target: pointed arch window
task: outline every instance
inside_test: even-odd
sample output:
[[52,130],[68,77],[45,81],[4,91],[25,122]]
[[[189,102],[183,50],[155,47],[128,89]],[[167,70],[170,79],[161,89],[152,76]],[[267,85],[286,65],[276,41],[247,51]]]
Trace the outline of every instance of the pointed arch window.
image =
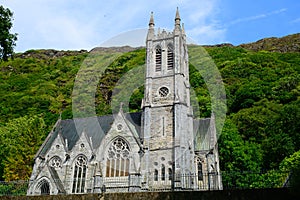
[[171,168],[168,168],[168,177],[169,175],[168,180],[172,180],[173,173]]
[[154,174],[154,181],[158,181],[158,171],[159,170],[155,169]]
[[155,71],[161,71],[162,59],[162,50],[160,46],[157,46],[155,52]]
[[48,181],[44,179],[39,182],[37,187],[40,191],[37,192],[40,193],[42,195],[50,195],[50,186]]
[[165,178],[165,166],[166,165],[162,164],[161,171],[161,180],[163,180],[164,182]]
[[196,160],[197,174],[198,181],[202,181],[203,180],[203,176],[202,163],[200,159],[201,158],[197,158]]
[[85,185],[86,174],[87,166],[87,160],[85,156],[81,155],[77,157],[74,163],[74,169],[73,184],[72,193],[84,193]]
[[167,55],[167,69],[169,70],[173,69],[174,65],[174,52],[173,47],[170,43],[168,46]]
[[125,140],[121,138],[116,138],[111,144],[108,150],[107,156],[106,167],[106,177],[115,177],[128,176],[129,174],[130,158],[129,160],[130,150],[128,143]]

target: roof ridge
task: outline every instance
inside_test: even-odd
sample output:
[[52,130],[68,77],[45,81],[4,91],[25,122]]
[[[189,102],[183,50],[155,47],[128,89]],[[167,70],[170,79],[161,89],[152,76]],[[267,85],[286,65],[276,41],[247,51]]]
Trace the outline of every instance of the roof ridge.
[[[67,119],[63,119],[60,121],[68,121],[76,119],[80,119],[78,120],[82,119],[95,118],[107,117],[112,116],[115,114],[118,114],[116,113],[111,113],[113,114],[101,115],[94,116],[82,117],[78,117]],[[123,114],[138,114],[143,112],[141,111],[139,112],[126,112]]]

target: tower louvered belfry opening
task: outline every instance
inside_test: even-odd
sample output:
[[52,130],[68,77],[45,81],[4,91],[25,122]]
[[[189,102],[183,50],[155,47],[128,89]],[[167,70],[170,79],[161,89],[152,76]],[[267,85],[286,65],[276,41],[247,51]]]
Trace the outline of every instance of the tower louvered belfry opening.
[[172,70],[174,65],[174,56],[173,47],[172,45],[168,45],[167,50],[167,68],[168,70]]
[[162,61],[162,48],[161,50],[160,46],[157,46],[155,50],[155,67],[156,71],[161,71]]

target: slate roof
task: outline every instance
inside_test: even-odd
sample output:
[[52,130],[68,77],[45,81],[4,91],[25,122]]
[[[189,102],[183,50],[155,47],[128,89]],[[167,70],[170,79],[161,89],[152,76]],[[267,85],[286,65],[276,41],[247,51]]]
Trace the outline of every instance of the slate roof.
[[[57,136],[61,136],[62,141],[64,142],[67,140],[68,145],[66,151],[70,151],[74,146],[80,137],[83,131],[86,133],[88,138],[91,138],[93,148],[96,149],[100,146],[102,140],[109,131],[114,121],[113,115],[108,115],[104,116],[70,119],[64,120],[60,120],[57,122],[55,127],[48,136],[36,156],[44,157],[52,145]],[[210,127],[211,123],[211,118],[207,118],[203,119],[193,119],[194,137],[194,143],[196,151],[205,150],[209,150],[211,146],[211,136],[213,133]],[[136,113],[124,113],[125,118],[131,123],[130,127],[134,129],[134,134],[141,138],[141,120],[142,112]]]
[[[79,118],[63,120],[59,120],[56,124],[55,128],[49,134],[36,156],[44,157],[47,152],[51,148],[52,144],[59,134],[64,143],[67,139],[68,146],[67,151],[70,151],[74,146],[80,137],[83,131],[86,133],[88,138],[91,138],[93,148],[96,149],[99,147],[102,140],[109,131],[114,121],[113,115],[108,115],[104,116],[92,117],[83,118]],[[135,133],[140,137],[141,133],[141,115],[140,111],[139,113],[124,113],[125,118],[131,123],[133,128],[135,129]]]

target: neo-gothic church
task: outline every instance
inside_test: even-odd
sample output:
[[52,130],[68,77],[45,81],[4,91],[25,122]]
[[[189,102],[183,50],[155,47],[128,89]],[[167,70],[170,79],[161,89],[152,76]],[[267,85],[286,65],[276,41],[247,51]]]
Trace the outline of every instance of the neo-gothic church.
[[[177,9],[175,20],[175,26],[173,32],[155,31],[153,15],[151,14],[146,42],[146,65],[144,85],[145,89],[141,113],[124,113],[121,107],[118,115],[114,115],[64,120],[58,120],[55,126],[48,136],[36,155],[33,169],[28,190],[28,195],[89,193],[167,190],[217,190],[222,189],[222,185],[219,166],[216,131],[214,117],[203,119],[194,119],[190,100],[189,65],[185,32]],[[97,130],[95,122],[99,124],[102,130]]]

